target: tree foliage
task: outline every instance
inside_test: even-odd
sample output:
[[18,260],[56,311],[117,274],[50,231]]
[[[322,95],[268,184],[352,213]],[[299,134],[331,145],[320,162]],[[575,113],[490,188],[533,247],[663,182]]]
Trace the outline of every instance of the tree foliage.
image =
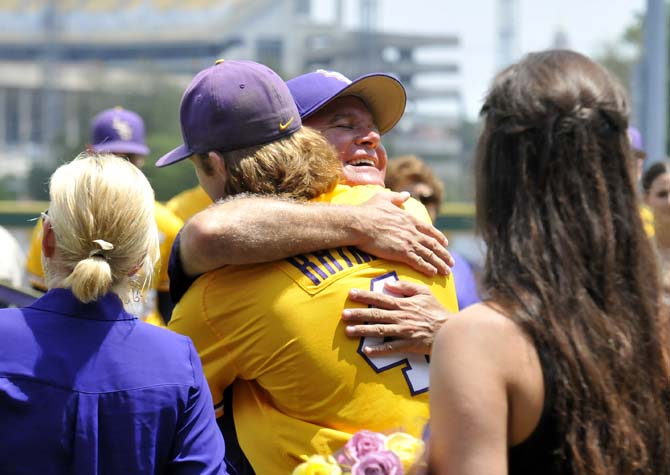
[[625,28],[619,38],[605,46],[603,51],[596,59],[618,77],[628,90],[630,94],[635,92],[631,90],[632,84],[632,77],[634,68],[641,58],[641,54],[643,45],[643,28],[644,16],[640,13],[638,13],[632,23]]
[[43,165],[36,165],[31,168],[27,178],[27,186],[29,190],[30,197],[36,200],[47,201],[49,200],[49,179],[51,175],[55,170],[56,167],[54,167]]
[[20,197],[20,193],[22,186],[22,181],[13,175],[6,175],[0,179],[0,200],[15,200]]
[[[632,80],[635,69],[643,58],[644,40],[644,17],[643,13],[638,13],[631,24],[627,26],[618,39],[614,42],[606,46],[602,55],[598,57],[598,61],[619,77],[628,90],[635,103],[642,98],[636,96],[643,91],[633,89]],[[666,76],[666,89],[670,90],[670,64],[665,57],[667,71]],[[666,32],[670,32],[670,8],[666,8]],[[670,34],[666,34],[667,51],[670,51]],[[670,118],[670,103],[666,107],[666,117]],[[670,134],[665,148],[670,151]],[[644,87],[640,83],[639,87]]]

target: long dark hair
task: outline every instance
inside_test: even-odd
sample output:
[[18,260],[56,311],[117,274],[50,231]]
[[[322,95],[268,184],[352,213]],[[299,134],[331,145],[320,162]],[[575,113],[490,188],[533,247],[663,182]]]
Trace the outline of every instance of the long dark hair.
[[564,440],[561,452],[569,474],[670,474],[670,415],[667,398],[670,387],[667,317],[661,310],[658,273],[653,252],[641,223],[633,178],[634,159],[626,133],[629,109],[623,89],[604,68],[578,53],[558,50],[531,54],[497,76],[481,110],[486,123],[478,144],[476,162],[478,227],[488,247],[483,282],[489,294],[529,336],[551,364],[556,397],[552,402]]

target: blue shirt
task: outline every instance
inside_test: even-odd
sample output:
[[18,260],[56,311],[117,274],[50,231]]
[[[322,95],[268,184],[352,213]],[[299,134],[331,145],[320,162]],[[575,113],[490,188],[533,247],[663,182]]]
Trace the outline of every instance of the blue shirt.
[[455,264],[452,270],[459,308],[461,310],[473,304],[481,301],[477,287],[476,279],[469,263],[464,257],[453,251],[449,251],[454,259]]
[[80,303],[68,289],[53,289],[25,309],[0,309],[0,474],[225,474],[224,443],[215,421],[211,396],[204,378],[200,361],[190,339],[140,321],[124,311],[119,297],[112,293],[90,304]]

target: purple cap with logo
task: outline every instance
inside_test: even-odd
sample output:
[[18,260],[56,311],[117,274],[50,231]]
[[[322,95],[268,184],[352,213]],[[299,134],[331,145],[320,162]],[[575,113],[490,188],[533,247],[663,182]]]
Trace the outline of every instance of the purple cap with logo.
[[252,61],[219,60],[217,64],[202,71],[195,76],[183,95],[180,108],[180,122],[184,143],[158,160],[155,166],[162,167],[178,162],[195,154],[213,151],[225,152],[268,143],[292,134],[301,127],[301,120],[291,95],[284,81],[269,67]]
[[91,123],[91,143],[90,147],[94,152],[105,153],[125,154],[148,155],[150,150],[145,143],[145,128],[143,119],[135,112],[119,107],[115,107],[103,111],[94,117]]
[[345,76],[338,72],[320,69],[313,72],[307,73],[286,82],[297,105],[300,115],[303,120],[308,118],[336,99],[345,96],[354,96],[363,100],[369,109],[381,134],[385,133],[392,129],[403,115],[406,104],[406,92],[400,81],[390,75],[382,73],[375,73],[364,75],[352,81]]

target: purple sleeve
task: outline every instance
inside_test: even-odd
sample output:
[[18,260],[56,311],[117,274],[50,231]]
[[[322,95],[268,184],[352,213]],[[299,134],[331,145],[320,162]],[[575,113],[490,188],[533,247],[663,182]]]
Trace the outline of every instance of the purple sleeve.
[[453,259],[454,257],[455,264],[452,270],[459,308],[461,310],[473,304],[481,301],[478,291],[475,277],[471,267],[467,260],[462,256],[454,252],[451,252]]
[[171,251],[168,266],[169,286],[170,298],[175,305],[179,302],[188,289],[199,276],[192,277],[187,275],[184,270],[181,260],[180,251],[180,244],[181,230],[175,238]]
[[194,374],[194,385],[190,392],[185,410],[181,417],[181,422],[175,438],[173,456],[168,473],[182,475],[227,475],[225,459],[225,447],[223,437],[216,422],[212,399],[202,368],[198,355],[191,341],[188,341],[191,363]]

